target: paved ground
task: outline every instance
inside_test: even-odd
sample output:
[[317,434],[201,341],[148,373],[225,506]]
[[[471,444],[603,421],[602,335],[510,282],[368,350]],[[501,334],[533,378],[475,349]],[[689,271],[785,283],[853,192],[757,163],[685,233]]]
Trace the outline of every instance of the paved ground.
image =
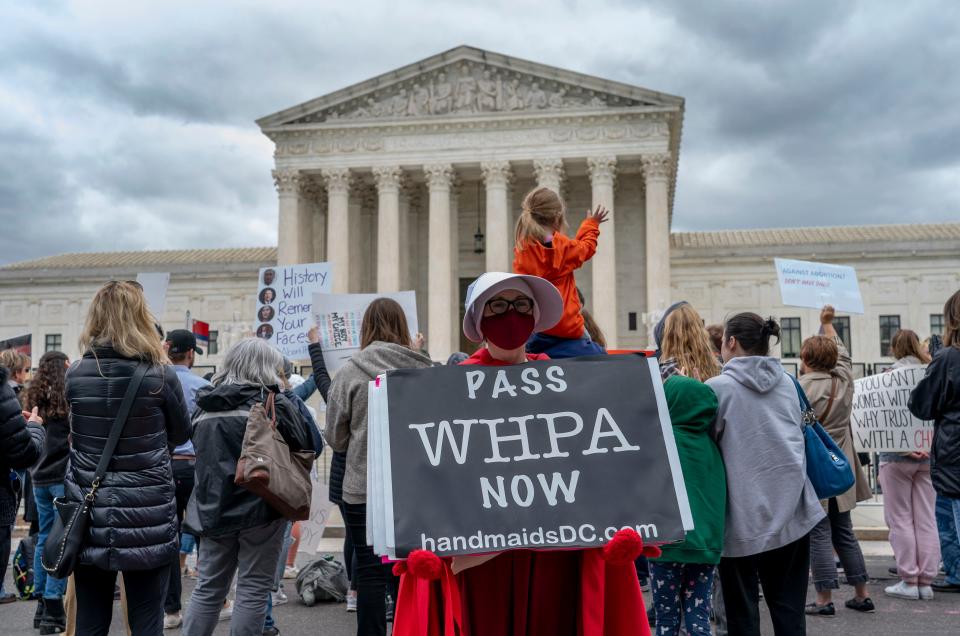
[[[900,636],[911,634],[960,634],[960,594],[940,594],[931,602],[917,602],[887,598],[881,588],[893,582],[886,570],[893,562],[888,556],[867,556],[868,568],[873,580],[873,597],[878,609],[875,614],[864,615],[842,608],[842,601],[852,596],[852,588],[845,587],[834,596],[839,608],[836,618],[807,618],[808,634],[815,636],[843,635]],[[346,613],[342,604],[326,604],[309,608],[299,604],[291,592],[291,602],[276,609],[276,618],[283,635],[336,636],[352,636],[355,632],[355,615]],[[0,606],[0,633],[6,636],[32,636],[31,622],[35,604],[27,601]],[[110,634],[120,636],[124,633],[118,612],[115,612],[114,625]],[[215,633],[219,636],[226,636],[229,632],[227,623],[222,623]],[[763,634],[773,634],[769,620],[764,616]],[[185,599],[193,586],[193,581],[185,581]],[[172,630],[165,633],[175,636],[180,630]],[[287,582],[288,591],[292,592],[292,581]],[[303,561],[309,560],[307,555],[301,555]],[[6,584],[9,590],[10,583],[9,574]],[[814,594],[811,585],[810,598]]]

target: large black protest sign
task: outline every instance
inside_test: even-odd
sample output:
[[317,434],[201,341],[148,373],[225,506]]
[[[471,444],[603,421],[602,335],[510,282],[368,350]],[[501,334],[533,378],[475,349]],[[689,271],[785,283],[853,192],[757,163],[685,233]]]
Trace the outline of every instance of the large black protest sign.
[[372,389],[369,470],[374,498],[369,514],[373,526],[371,536],[382,552],[403,558],[412,549],[427,548],[441,555],[481,553],[519,547],[554,548],[603,545],[620,527],[634,527],[647,542],[680,541],[692,524],[656,362],[637,356],[605,356],[500,367],[463,366],[391,371],[378,389]]

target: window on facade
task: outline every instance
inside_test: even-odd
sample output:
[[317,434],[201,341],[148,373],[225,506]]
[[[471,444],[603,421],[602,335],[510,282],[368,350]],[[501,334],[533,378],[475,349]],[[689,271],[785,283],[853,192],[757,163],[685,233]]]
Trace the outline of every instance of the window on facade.
[[880,353],[883,357],[891,355],[890,350],[890,346],[893,335],[900,329],[900,315],[879,315],[880,341]]
[[801,333],[801,321],[799,317],[789,317],[781,319],[781,343],[782,357],[787,358],[799,358],[802,340]]
[[47,334],[45,337],[45,352],[56,351],[62,350],[62,334]]
[[942,336],[944,328],[944,318],[943,314],[930,314],[930,335],[937,335]]
[[843,343],[848,352],[852,352],[851,341],[851,328],[850,317],[835,317],[833,324],[838,336]]
[[218,354],[218,331],[210,330],[209,335],[208,354],[213,355]]

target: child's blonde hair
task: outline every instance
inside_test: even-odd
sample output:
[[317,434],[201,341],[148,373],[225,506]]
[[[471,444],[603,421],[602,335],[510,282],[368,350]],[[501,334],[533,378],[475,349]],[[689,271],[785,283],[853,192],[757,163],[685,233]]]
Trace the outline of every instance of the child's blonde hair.
[[559,195],[551,189],[544,187],[539,187],[529,192],[523,199],[521,214],[516,224],[515,243],[515,248],[521,251],[528,242],[541,240],[555,231],[560,231],[566,227],[565,204]]

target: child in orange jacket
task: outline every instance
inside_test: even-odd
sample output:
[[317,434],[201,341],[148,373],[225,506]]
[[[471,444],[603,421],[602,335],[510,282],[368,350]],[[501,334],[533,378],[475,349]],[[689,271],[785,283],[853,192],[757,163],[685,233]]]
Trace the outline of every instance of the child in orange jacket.
[[523,202],[521,215],[517,222],[513,268],[515,273],[533,275],[547,279],[559,290],[564,302],[563,316],[556,326],[543,333],[534,335],[528,343],[527,350],[531,353],[547,353],[552,359],[604,353],[603,348],[591,340],[586,332],[574,272],[593,256],[596,251],[601,223],[606,222],[609,212],[601,205],[588,213],[573,240],[562,233],[566,225],[565,204],[556,192],[544,187],[539,187],[528,193]]

